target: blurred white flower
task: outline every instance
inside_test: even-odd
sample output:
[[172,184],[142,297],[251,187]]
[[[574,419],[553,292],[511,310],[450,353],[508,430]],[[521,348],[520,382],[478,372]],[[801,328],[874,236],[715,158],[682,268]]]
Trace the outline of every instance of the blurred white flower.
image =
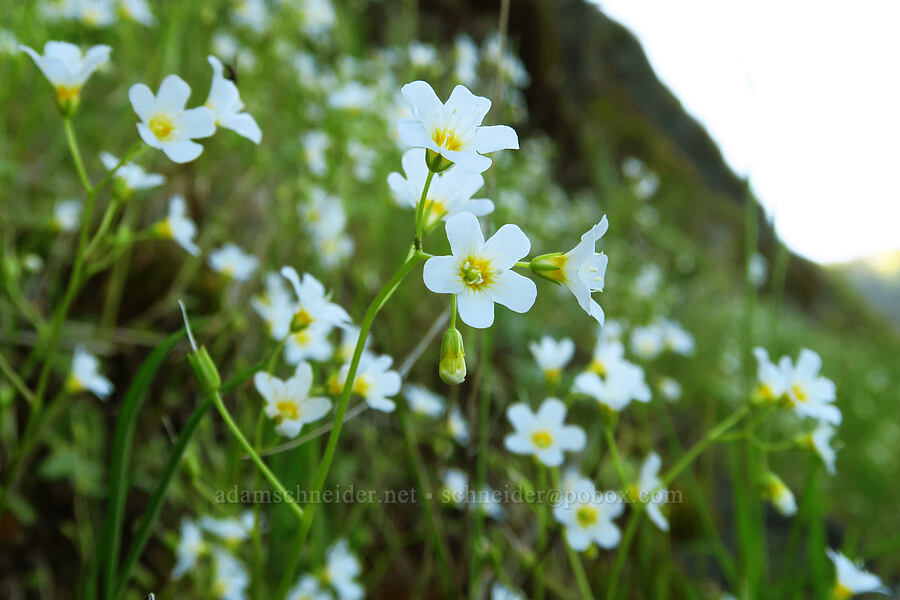
[[408,52],[410,63],[417,68],[424,68],[429,67],[435,64],[438,56],[437,49],[432,45],[417,41],[412,41],[408,48]]
[[479,50],[472,40],[468,35],[462,34],[456,38],[455,45],[456,61],[454,70],[454,74],[457,80],[464,85],[471,87],[477,83],[478,77],[478,72]]
[[615,412],[621,411],[633,400],[646,403],[651,399],[651,392],[644,380],[644,371],[638,366],[624,361],[619,363],[602,378],[592,371],[587,371],[576,376],[573,387],[574,392],[589,395],[603,405]]
[[371,181],[373,174],[373,165],[379,154],[373,149],[363,144],[357,140],[354,139],[347,142],[347,153],[353,162],[353,172],[355,177],[362,182],[367,182]]
[[[165,181],[165,177],[159,174],[151,173],[147,173],[142,167],[132,162],[125,162],[116,172],[115,178],[122,182],[127,192],[149,189],[162,185]],[[100,157],[101,161],[107,170],[112,170],[118,165],[119,159],[115,156],[107,152],[101,152]]]
[[254,256],[247,253],[235,244],[229,242],[225,244],[220,248],[210,252],[208,259],[209,266],[214,270],[230,278],[240,281],[247,281],[256,270],[259,263],[258,259]]
[[693,335],[685,329],[681,324],[676,321],[668,319],[662,319],[658,325],[661,329],[663,344],[664,348],[679,355],[689,355],[694,352],[695,346]]
[[553,382],[559,379],[565,366],[571,361],[575,351],[575,343],[568,337],[558,341],[546,335],[541,338],[539,343],[530,342],[528,346],[536,362],[547,380]]
[[298,435],[304,425],[321,419],[331,408],[332,402],[326,397],[309,397],[313,377],[312,368],[307,362],[300,362],[292,377],[284,381],[267,373],[258,372],[254,377],[254,383],[257,390],[266,400],[265,415],[277,422],[276,429],[278,433],[287,437],[294,438]]
[[306,574],[300,577],[297,584],[289,591],[286,600],[333,600],[332,594],[326,589],[320,586],[318,579],[311,575]]
[[[401,376],[395,371],[391,370],[393,359],[386,355],[376,355],[365,351],[360,360],[355,378],[353,382],[352,393],[363,397],[370,408],[384,412],[393,412],[396,407],[395,402],[389,399],[399,393],[401,388]],[[350,364],[344,364],[340,370],[337,380],[342,389],[345,383],[349,372]]]
[[865,570],[861,564],[854,564],[851,560],[841,553],[827,548],[827,555],[834,565],[836,570],[836,580],[832,596],[837,600],[847,599],[857,594],[868,593],[877,593],[890,595],[890,591],[882,582],[879,577]]
[[505,47],[501,56],[501,48],[502,42],[498,33],[493,33],[484,43],[482,54],[485,60],[500,67],[505,79],[517,88],[524,88],[529,84],[530,78],[522,62],[510,51],[508,46]]
[[665,343],[664,330],[656,323],[648,325],[634,328],[630,337],[630,346],[633,353],[640,358],[644,360],[651,360],[657,357],[663,351]]
[[537,292],[533,281],[511,270],[514,265],[530,251],[530,242],[518,226],[509,224],[503,226],[489,239],[485,242],[478,219],[470,213],[459,213],[449,218],[446,223],[446,230],[451,249],[452,255],[431,257],[424,265],[423,277],[426,287],[433,292],[457,295],[459,314],[463,322],[474,328],[487,328],[494,322],[494,302],[520,313],[526,312],[533,306]]
[[443,398],[439,395],[422,386],[414,384],[409,384],[403,387],[404,394],[412,411],[419,415],[432,418],[438,418],[443,415],[445,407]]
[[242,542],[248,539],[251,531],[254,525],[254,515],[252,510],[246,510],[241,514],[239,518],[221,518],[205,517],[201,518],[199,524],[202,529],[218,537],[230,548],[235,548]]
[[358,111],[372,106],[375,100],[375,91],[371,88],[357,81],[351,81],[328,93],[327,102],[331,108],[353,111]]
[[174,240],[187,251],[197,257],[201,252],[193,240],[197,232],[196,224],[186,215],[186,204],[184,198],[179,195],[175,195],[170,198],[167,218],[155,224],[155,230],[162,238]]
[[804,348],[800,352],[797,360],[791,372],[787,391],[789,402],[799,416],[817,419],[836,425],[840,425],[842,418],[840,410],[833,404],[836,399],[836,388],[833,382],[819,374],[821,367],[821,358],[816,352]]
[[827,472],[831,475],[835,474],[836,451],[831,447],[831,441],[835,433],[834,427],[830,424],[824,421],[820,421],[814,431],[806,436],[805,441],[819,456],[822,460],[826,468]]
[[201,530],[193,520],[186,518],[181,520],[179,542],[176,551],[176,563],[171,574],[172,579],[178,579],[185,573],[193,569],[196,565],[198,557],[206,550],[206,545],[203,539]]
[[[327,337],[331,328],[322,324],[315,324],[304,327],[297,331],[293,332],[288,336],[284,351],[285,360],[290,364],[295,365],[305,360],[320,361],[325,361],[333,354],[333,348]],[[287,323],[290,324],[290,318]]]
[[118,0],[118,12],[125,18],[137,22],[146,26],[151,26],[155,24],[156,20],[149,7],[147,0]]
[[469,443],[470,435],[468,424],[464,418],[458,406],[453,406],[448,413],[447,426],[447,430],[451,437],[461,445],[465,446]]
[[254,118],[243,110],[244,106],[235,83],[224,76],[224,68],[222,62],[214,56],[210,55],[207,59],[213,70],[213,76],[210,91],[205,106],[214,112],[216,125],[233,131],[257,144],[261,141],[262,133]]
[[755,287],[759,288],[765,283],[768,273],[768,263],[764,256],[756,252],[750,259],[747,266],[747,272],[749,280]]
[[777,475],[772,472],[767,472],[763,478],[763,493],[766,498],[770,500],[778,511],[784,516],[793,516],[797,511],[797,506],[795,496],[787,486]]
[[662,271],[657,265],[650,263],[643,266],[634,281],[633,286],[634,291],[637,296],[643,298],[649,298],[655,295],[659,290],[662,280]]
[[313,37],[321,35],[332,29],[336,19],[334,9],[330,0],[305,0],[302,3],[302,23],[301,27],[304,33]]
[[554,518],[565,527],[566,541],[571,548],[579,552],[586,551],[594,542],[606,550],[618,545],[621,535],[620,531],[613,521],[624,511],[624,504],[619,494],[611,492],[598,492],[590,480],[582,478],[571,493],[564,495],[563,500],[553,507]]
[[554,467],[562,464],[564,451],[578,452],[584,448],[586,438],[583,428],[565,424],[566,408],[563,402],[555,398],[547,398],[535,414],[525,403],[517,403],[510,406],[507,411],[507,416],[515,431],[504,438],[504,445],[510,451],[517,454],[534,455],[539,461],[548,466]]
[[475,511],[481,511],[487,516],[498,521],[505,519],[506,514],[500,499],[495,491],[490,486],[486,486],[472,492],[472,498],[470,503]]
[[446,104],[441,102],[430,85],[423,81],[414,81],[403,86],[401,92],[413,111],[413,119],[401,119],[398,123],[400,138],[405,144],[430,150],[466,170],[481,173],[490,167],[492,160],[484,154],[504,149],[519,149],[517,133],[506,125],[482,126],[481,122],[491,108],[491,100],[476,96],[463,86],[456,86]]
[[266,290],[262,295],[253,297],[250,301],[251,305],[264,321],[268,331],[275,340],[282,340],[290,333],[290,323],[295,311],[294,301],[283,277],[278,272],[270,272],[265,275],[265,284]]
[[658,453],[654,452],[648,455],[641,467],[638,485],[639,496],[637,500],[645,503],[648,517],[661,531],[669,531],[669,522],[662,513],[660,506],[666,503],[667,488],[659,487],[662,483],[659,474],[661,466],[661,459]]
[[129,91],[129,98],[133,108],[141,121],[137,127],[144,142],[150,146],[161,150],[174,162],[183,163],[195,160],[201,153],[204,148],[192,139],[211,137],[215,132],[215,113],[207,107],[184,109],[191,92],[190,86],[177,75],[169,75],[163,81],[156,95],[143,83],[134,84]]
[[676,380],[670,377],[662,377],[658,383],[659,390],[663,398],[671,402],[677,401],[681,397],[682,391],[681,384]]
[[[462,212],[469,212],[477,217],[491,213],[494,209],[493,201],[486,199],[473,199],[472,196],[485,184],[481,174],[468,172],[456,167],[442,173],[434,174],[425,203],[425,228],[428,232],[440,221]],[[393,172],[388,175],[387,181],[396,201],[400,204],[414,209],[417,207],[429,173],[425,158],[426,151],[422,148],[413,148],[403,153],[402,166],[406,177],[397,172]]]
[[775,401],[783,397],[787,392],[793,368],[789,357],[783,356],[777,365],[770,360],[768,353],[764,348],[756,347],[753,352],[758,364],[757,377],[759,384],[756,394],[763,401]]
[[525,596],[498,582],[495,582],[491,589],[491,600],[525,600]]
[[214,575],[211,593],[220,600],[246,600],[246,589],[249,584],[249,577],[243,564],[225,550],[217,549],[214,553]]
[[325,153],[332,143],[329,137],[326,133],[316,130],[305,133],[302,138],[302,143],[308,168],[314,175],[321,176],[325,174],[327,170],[327,163]]
[[232,13],[232,19],[235,23],[246,26],[257,33],[261,33],[267,28],[269,8],[264,0],[238,0]]
[[347,541],[342,539],[335,543],[328,552],[326,560],[326,565],[322,579],[335,590],[338,600],[360,600],[366,595],[362,586],[357,580],[361,570],[360,562],[350,550]]
[[68,199],[57,202],[54,207],[53,226],[56,230],[67,232],[75,231],[79,226],[83,207],[81,201],[76,199]]
[[70,373],[66,382],[66,390],[71,393],[75,393],[83,391],[90,391],[103,401],[114,391],[114,384],[99,372],[99,360],[82,346],[78,345],[75,349]]
[[466,504],[468,497],[468,475],[463,471],[456,468],[447,468],[442,470],[441,475],[442,487],[441,485],[440,497],[442,502],[459,506]]
[[42,56],[28,46],[20,45],[19,49],[29,54],[39,68],[55,89],[57,102],[64,113],[73,110],[78,101],[81,89],[91,74],[108,62],[111,48],[105,45],[92,46],[83,56],[79,47],[71,43],[56,41],[49,41],[45,44]]

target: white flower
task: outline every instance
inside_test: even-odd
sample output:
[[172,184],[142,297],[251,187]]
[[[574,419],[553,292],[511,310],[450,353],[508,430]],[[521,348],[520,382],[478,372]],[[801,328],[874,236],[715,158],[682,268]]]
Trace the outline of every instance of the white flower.
[[648,298],[656,294],[659,289],[662,278],[662,272],[658,265],[650,263],[643,266],[637,277],[635,279],[633,285],[635,293],[642,298]]
[[347,145],[347,154],[352,159],[354,164],[353,168],[354,176],[359,180],[363,182],[367,182],[371,181],[373,173],[373,165],[379,155],[374,149],[367,146],[356,140],[350,140]]
[[474,492],[471,503],[475,511],[482,511],[485,515],[498,521],[503,520],[506,516],[504,508],[498,495],[490,486],[485,486]]
[[[393,359],[386,355],[375,355],[364,351],[360,359],[356,375],[352,385],[352,392],[363,397],[370,408],[384,412],[393,412],[397,406],[389,398],[399,393],[402,385],[399,373],[390,369]],[[345,383],[349,373],[350,364],[344,364],[340,371],[337,380],[342,389]]]
[[528,347],[548,381],[554,381],[558,379],[566,365],[570,362],[574,354],[575,348],[574,342],[567,337],[558,342],[548,335],[541,337],[540,343],[530,342]]
[[81,89],[90,75],[108,61],[111,50],[110,46],[102,45],[92,46],[83,56],[79,46],[65,42],[49,41],[45,44],[42,56],[28,46],[20,45],[19,49],[29,54],[44,75],[54,87],[58,103],[63,106],[78,100]]
[[515,431],[504,438],[504,446],[513,453],[533,455],[546,466],[558,466],[563,462],[563,451],[578,452],[584,448],[586,437],[583,429],[577,426],[564,424],[566,408],[563,402],[555,398],[547,398],[535,414],[525,403],[517,403],[510,406],[507,411],[507,416]]
[[530,251],[530,242],[518,226],[509,224],[504,225],[485,243],[477,217],[469,213],[460,213],[449,218],[446,223],[446,230],[451,249],[452,255],[433,257],[426,262],[423,272],[424,283],[431,292],[457,294],[459,315],[464,323],[476,328],[490,327],[494,319],[494,301],[520,313],[527,312],[535,302],[537,291],[533,281],[511,270],[514,265]]
[[76,199],[67,199],[56,203],[54,207],[53,225],[57,230],[67,232],[74,231],[79,227],[82,209],[82,202]]
[[756,252],[751,258],[747,266],[747,275],[750,282],[756,287],[760,287],[765,283],[768,272],[768,264],[764,256]]
[[681,397],[682,391],[681,384],[676,380],[670,377],[662,377],[658,383],[659,390],[662,396],[667,400],[671,402],[677,401]]
[[268,14],[269,9],[266,4],[265,0],[239,0],[232,14],[232,20],[237,23],[246,26],[257,33],[263,32],[267,28]]
[[191,139],[210,137],[215,133],[216,114],[207,107],[184,109],[191,92],[190,86],[176,75],[169,75],[163,81],[156,96],[146,85],[140,83],[133,85],[129,91],[129,98],[133,108],[141,121],[137,126],[143,141],[150,146],[162,150],[173,162],[182,163],[194,160],[201,154],[203,147]]
[[351,81],[346,83],[342,86],[330,92],[327,99],[328,105],[333,108],[354,111],[358,111],[372,105],[375,100],[375,91],[371,88],[364,85],[357,81]]
[[[330,331],[329,327],[319,324],[305,327],[289,334],[284,350],[285,360],[290,364],[295,365],[304,360],[325,361],[333,354],[333,348],[327,337]],[[296,314],[292,306],[291,314]],[[290,317],[287,325],[290,327]]]
[[261,141],[262,133],[254,118],[243,110],[244,105],[240,98],[236,83],[224,77],[224,68],[222,62],[214,56],[210,55],[207,59],[213,70],[213,76],[210,91],[205,106],[214,112],[216,125],[233,131],[257,144]]
[[439,418],[443,413],[445,408],[443,398],[439,395],[434,393],[422,386],[414,384],[410,384],[404,387],[404,394],[409,404],[411,410],[417,414],[432,418]]
[[835,433],[834,427],[830,424],[824,421],[820,421],[814,431],[806,437],[806,443],[819,455],[826,467],[827,472],[833,476],[835,473],[836,452],[831,446],[831,441]]
[[601,334],[595,346],[591,362],[587,369],[602,377],[615,370],[623,363],[630,364],[624,357],[625,353],[625,349],[622,343],[617,340],[608,340]]
[[256,56],[248,49],[240,46],[236,38],[224,32],[218,32],[213,36],[212,41],[213,50],[215,54],[221,57],[239,60],[241,71],[253,71],[257,63]]
[[883,585],[879,577],[865,570],[861,564],[854,564],[851,560],[841,553],[827,548],[826,553],[835,566],[836,572],[836,582],[833,591],[833,597],[839,600],[849,598],[853,595],[872,592],[890,595],[890,590]]
[[203,540],[201,530],[193,520],[185,518],[181,522],[179,543],[176,550],[176,562],[171,575],[173,579],[177,579],[187,572],[195,567],[199,555],[205,551],[206,545]]
[[630,338],[630,344],[632,352],[640,358],[646,360],[651,360],[657,357],[663,351],[665,342],[663,329],[656,323],[640,327],[635,327],[632,331]]
[[302,28],[303,32],[310,36],[318,36],[326,32],[332,28],[335,22],[335,12],[330,0],[305,0],[302,5]]
[[643,369],[628,362],[622,362],[613,370],[607,372],[605,378],[601,378],[593,371],[584,372],[576,376],[573,387],[573,391],[589,395],[613,411],[618,412],[622,410],[633,400],[646,403],[651,400],[651,391],[645,382]]
[[800,417],[809,417],[827,422],[838,426],[842,419],[840,410],[833,404],[836,399],[836,391],[835,384],[830,380],[819,375],[821,367],[821,357],[815,352],[808,349],[802,349],[792,370],[787,391],[789,400],[795,411]]
[[305,424],[320,420],[331,408],[331,401],[324,397],[309,397],[313,376],[311,365],[301,361],[292,377],[284,381],[266,373],[259,372],[254,377],[254,383],[258,392],[266,399],[265,415],[277,421],[276,432],[287,437],[295,438]]
[[298,206],[298,214],[303,221],[305,226],[316,236],[329,236],[343,230],[346,224],[346,216],[341,199],[337,196],[331,195],[317,185],[310,189],[309,199]]
[[[424,209],[426,218],[425,225],[426,230],[432,229],[439,221],[461,212],[468,212],[476,216],[484,216],[494,211],[493,201],[486,199],[473,199],[472,197],[484,184],[482,174],[467,172],[455,166],[444,173],[435,173],[429,188]],[[418,205],[429,171],[425,159],[425,150],[421,148],[411,148],[402,155],[402,166],[406,177],[397,172],[389,174],[387,181],[398,203],[415,209]]]
[[680,355],[688,355],[692,354],[695,348],[695,344],[693,336],[679,323],[675,321],[667,319],[663,319],[659,325],[662,331],[663,343],[666,349]]
[[310,575],[302,575],[298,582],[289,592],[286,600],[332,600],[332,595],[325,589],[321,587],[317,579]]
[[441,491],[441,501],[447,503],[451,503],[457,506],[461,506],[467,502],[468,492],[468,475],[463,471],[456,468],[446,468],[441,473],[442,486]]
[[478,74],[477,70],[479,58],[479,50],[472,40],[468,35],[462,34],[456,38],[455,44],[456,58],[456,62],[454,72],[456,79],[461,83],[467,86],[474,86],[477,82],[478,78]]
[[453,406],[448,413],[447,426],[447,431],[456,442],[463,446],[467,445],[470,439],[470,434],[468,424],[464,418],[458,406]]
[[247,281],[256,270],[259,262],[256,257],[245,252],[238,246],[230,242],[225,244],[220,248],[211,252],[208,258],[209,266],[214,270],[238,281]]
[[241,514],[239,518],[227,518],[219,519],[211,517],[204,517],[200,520],[199,524],[202,529],[222,539],[228,547],[235,547],[249,538],[249,535],[254,525],[254,515],[252,510],[246,510]]
[[307,272],[303,274],[302,281],[293,267],[286,266],[281,269],[281,273],[291,284],[297,297],[297,303],[293,319],[295,328],[311,327],[318,324],[329,330],[335,326],[347,326],[351,321],[350,317],[342,307],[330,301],[326,295],[324,286],[313,276]]
[[[159,174],[148,173],[141,167],[132,162],[125,162],[116,172],[116,178],[123,182],[127,191],[132,191],[148,189],[160,186],[165,182],[165,177]],[[107,152],[102,152],[99,157],[107,170],[112,170],[118,165],[119,159],[113,155]]]
[[71,370],[66,383],[66,388],[70,393],[74,393],[87,390],[91,392],[101,399],[106,399],[114,389],[113,383],[99,372],[99,360],[82,346],[75,347]]
[[797,506],[795,496],[783,481],[775,473],[769,472],[763,477],[763,492],[766,497],[771,500],[776,509],[784,516],[793,516],[797,511]]
[[275,272],[270,272],[265,275],[266,292],[259,296],[254,296],[250,301],[251,305],[264,321],[269,332],[275,340],[282,340],[290,333],[290,323],[295,312],[294,302],[282,276]]
[[313,235],[314,246],[321,265],[327,269],[333,269],[342,263],[351,256],[354,250],[355,246],[352,238],[342,232],[336,232],[325,236]]
[[624,504],[621,497],[615,492],[599,493],[590,479],[582,478],[570,494],[566,494],[561,502],[554,506],[553,512],[555,519],[565,527],[565,534],[568,545],[575,550],[581,552],[587,550],[594,542],[606,550],[615,547],[619,542],[621,534],[613,520],[624,512]]
[[186,204],[184,198],[178,194],[170,198],[167,218],[157,223],[155,229],[161,237],[174,240],[187,251],[197,257],[201,252],[192,239],[196,236],[197,228],[193,221],[186,216]]
[[303,135],[302,142],[307,165],[313,174],[320,176],[324,175],[327,169],[327,162],[325,153],[331,144],[330,139],[327,134],[321,131],[311,131]]
[[638,484],[639,500],[645,503],[648,517],[661,531],[669,531],[669,524],[659,507],[666,502],[667,488],[659,487],[662,483],[659,474],[661,466],[661,457],[654,451],[647,457],[642,465]]
[[342,539],[333,545],[327,554],[326,565],[323,579],[334,588],[339,600],[361,600],[366,592],[356,579],[361,571],[361,565],[357,558],[350,551],[347,541]]
[[782,357],[777,365],[771,362],[767,351],[760,347],[754,347],[753,352],[758,364],[757,378],[760,385],[756,394],[765,401],[774,401],[779,399],[787,393],[793,368],[789,357]]
[[[341,329],[341,340],[335,352],[335,358],[342,363],[347,363],[351,361],[360,333],[360,329],[354,326],[347,326]],[[364,349],[368,348],[373,337],[369,334],[364,345]]]
[[408,51],[410,61],[413,66],[419,68],[429,67],[435,63],[437,59],[437,50],[434,46],[420,42],[414,41],[409,44]]
[[525,596],[524,596],[518,592],[507,587],[501,583],[495,582],[491,589],[491,600],[525,600]]
[[156,20],[149,7],[147,0],[118,0],[118,4],[119,12],[126,18],[150,27],[155,24]]
[[492,162],[485,154],[504,149],[519,149],[516,131],[505,125],[481,126],[481,122],[490,110],[491,100],[476,96],[463,86],[456,86],[446,104],[441,102],[430,85],[423,81],[414,81],[403,86],[401,92],[412,109],[414,119],[401,119],[398,123],[399,136],[406,145],[429,149],[466,170],[480,173],[489,168]]
[[604,216],[599,223],[583,234],[579,243],[568,253],[552,253],[538,257],[531,262],[532,270],[546,279],[565,285],[575,297],[580,307],[590,316],[596,319],[602,326],[605,318],[602,308],[592,297],[592,293],[603,290],[608,259],[605,254],[595,252],[596,242],[604,235],[608,228],[608,219]]
[[244,566],[230,554],[220,548],[214,552],[214,562],[215,566],[212,590],[213,595],[221,600],[246,600],[246,589],[249,584],[249,577]]

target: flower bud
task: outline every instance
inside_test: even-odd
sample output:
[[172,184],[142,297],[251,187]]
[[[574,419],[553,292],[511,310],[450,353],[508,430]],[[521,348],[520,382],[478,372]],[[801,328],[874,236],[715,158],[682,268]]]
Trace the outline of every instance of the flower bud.
[[454,163],[440,154],[429,149],[426,149],[426,164],[429,169],[430,170],[435,173],[440,173],[450,168]]
[[529,268],[537,275],[543,278],[556,283],[565,283],[566,278],[564,268],[568,258],[566,254],[559,252],[555,252],[542,255],[535,258],[529,263]]
[[455,328],[450,328],[446,332],[442,342],[439,369],[440,378],[449,385],[458,385],[464,381],[467,373],[463,340],[460,332]]
[[771,501],[779,512],[785,516],[791,516],[795,514],[797,510],[797,504],[793,493],[781,479],[774,472],[769,471],[762,478],[763,497]]
[[188,360],[193,370],[202,391],[207,395],[209,395],[219,390],[221,384],[221,380],[217,368],[203,345],[194,352],[188,355]]

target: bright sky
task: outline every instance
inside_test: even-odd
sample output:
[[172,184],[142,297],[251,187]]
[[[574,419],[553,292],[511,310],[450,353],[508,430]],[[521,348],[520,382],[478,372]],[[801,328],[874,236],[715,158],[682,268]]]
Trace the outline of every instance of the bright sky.
[[775,221],[778,232],[793,250],[819,262],[842,261],[900,248],[900,26],[900,2],[889,0],[593,0],[606,14],[627,27],[639,38],[657,75],[707,129],[736,173],[748,175],[757,196]]

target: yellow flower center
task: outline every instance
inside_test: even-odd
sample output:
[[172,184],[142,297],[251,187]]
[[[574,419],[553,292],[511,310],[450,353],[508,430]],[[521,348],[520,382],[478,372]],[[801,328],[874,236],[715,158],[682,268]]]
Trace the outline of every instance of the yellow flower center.
[[493,272],[490,266],[490,261],[476,257],[469,257],[462,265],[460,271],[460,276],[466,284],[468,286],[473,289],[477,289],[481,287],[490,285],[492,281]]
[[796,401],[800,402],[804,402],[808,399],[808,395],[803,387],[796,384],[792,385],[792,390]]
[[593,359],[589,366],[589,370],[601,377],[605,377],[607,371],[604,363],[597,359]]
[[295,403],[288,401],[281,401],[276,403],[276,407],[279,413],[279,420],[283,419],[294,420],[298,419],[298,410]]
[[310,339],[308,332],[304,330],[301,330],[293,335],[295,342],[299,345],[305,347],[309,343]]
[[67,379],[65,384],[65,388],[67,392],[72,393],[76,393],[82,391],[84,387],[79,378],[72,373]]
[[558,368],[550,368],[544,370],[545,378],[550,382],[556,382],[560,378],[561,374],[561,370]]
[[426,198],[424,209],[426,217],[426,221],[429,226],[436,222],[445,215],[447,211],[444,202],[438,199]]
[[637,484],[633,483],[626,488],[630,500],[634,502],[640,501],[640,490]]
[[76,86],[58,85],[55,88],[57,99],[60,103],[69,102],[78,98],[80,91],[80,87]]
[[462,141],[458,138],[453,130],[449,128],[437,129],[433,131],[432,136],[433,141],[440,147],[444,148],[451,151],[459,151],[462,147]]
[[580,506],[576,511],[576,520],[580,527],[585,528],[592,526],[597,522],[598,518],[597,510],[593,507],[589,506]]
[[358,395],[366,396],[371,387],[370,381],[364,376],[361,376],[356,378],[353,385],[353,392]]
[[166,239],[173,239],[173,233],[172,228],[168,220],[164,220],[157,223],[156,230],[159,236]]
[[835,585],[832,591],[832,598],[835,600],[845,600],[853,596],[853,592],[839,581]]
[[171,118],[167,115],[157,115],[150,119],[148,126],[155,136],[161,141],[166,141],[171,137],[175,127]]
[[305,308],[301,308],[294,316],[291,323],[291,328],[295,330],[301,330],[306,328],[313,323],[313,318]]
[[767,401],[771,401],[775,399],[774,394],[771,388],[768,384],[761,384],[758,390],[758,394],[761,399]]
[[548,449],[553,443],[553,438],[551,434],[548,430],[540,430],[533,433],[531,437],[533,444],[540,449]]

